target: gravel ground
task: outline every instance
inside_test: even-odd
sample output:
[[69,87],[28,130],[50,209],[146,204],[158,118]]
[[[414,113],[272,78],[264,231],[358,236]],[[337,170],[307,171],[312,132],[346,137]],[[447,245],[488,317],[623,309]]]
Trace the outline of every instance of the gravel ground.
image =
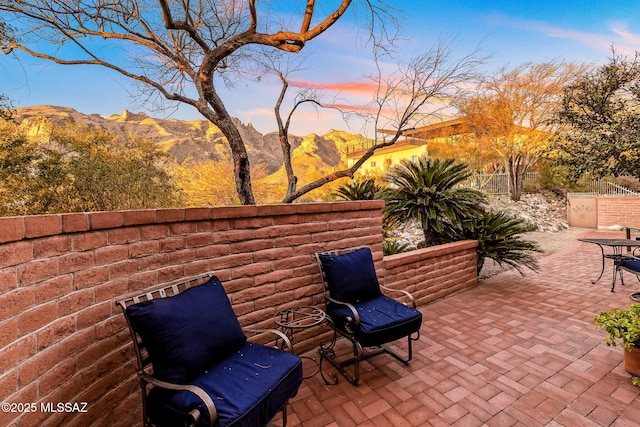
[[523,235],[525,239],[537,242],[539,246],[544,252],[540,253],[539,257],[547,256],[567,248],[571,246],[579,235],[589,230],[589,229],[574,227],[554,232],[539,231],[527,233]]

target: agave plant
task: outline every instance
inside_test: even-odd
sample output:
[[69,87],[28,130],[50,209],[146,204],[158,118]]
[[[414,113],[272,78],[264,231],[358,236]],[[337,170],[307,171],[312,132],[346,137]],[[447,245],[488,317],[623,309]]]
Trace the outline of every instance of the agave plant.
[[424,235],[426,247],[453,240],[462,232],[464,222],[481,215],[482,211],[481,205],[486,201],[484,195],[479,191],[458,186],[471,174],[468,166],[462,163],[457,163],[452,159],[445,160],[433,159],[422,156],[416,160],[412,161],[405,160],[390,169],[382,178],[390,185],[381,192],[386,202],[384,214],[386,219],[391,226],[397,226],[414,221],[420,224]]
[[384,256],[396,254],[408,251],[411,249],[411,244],[394,239],[385,239],[383,242],[383,252]]
[[352,181],[341,186],[332,194],[340,200],[374,200],[382,188],[376,183],[374,178],[370,178],[364,180],[356,181]]
[[478,244],[477,252],[478,256],[477,272],[481,271],[486,258],[490,258],[500,265],[515,269],[523,275],[522,267],[526,267],[534,271],[538,269],[537,259],[533,256],[533,252],[542,252],[536,242],[525,240],[520,234],[536,230],[536,226],[503,212],[496,212],[486,211],[480,216],[473,218],[465,224],[465,229],[462,238],[477,240]]

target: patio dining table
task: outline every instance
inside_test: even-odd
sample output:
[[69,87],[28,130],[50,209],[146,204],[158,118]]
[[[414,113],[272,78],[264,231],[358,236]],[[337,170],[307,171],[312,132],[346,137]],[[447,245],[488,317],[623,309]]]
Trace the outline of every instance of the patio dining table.
[[[591,282],[593,284],[597,283],[603,276],[605,269],[605,260],[609,259],[613,260],[613,274],[611,291],[614,292],[617,274],[619,273],[618,265],[626,259],[638,259],[632,255],[631,248],[635,248],[640,247],[640,240],[619,238],[605,238],[601,239],[595,238],[581,238],[577,241],[595,244],[601,249],[602,261],[600,274],[597,279],[592,279]],[[605,247],[610,248],[609,250],[605,251]],[[622,272],[620,272],[621,278],[622,281]]]

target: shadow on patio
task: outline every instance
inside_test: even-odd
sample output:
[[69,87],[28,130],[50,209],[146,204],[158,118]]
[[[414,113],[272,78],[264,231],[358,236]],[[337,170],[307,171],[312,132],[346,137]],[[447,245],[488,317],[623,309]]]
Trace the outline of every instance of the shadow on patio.
[[[389,356],[382,355],[363,363],[361,383],[354,387],[342,378],[337,386],[326,386],[318,375],[304,381],[297,396],[291,402],[288,425],[317,426],[528,426],[632,426],[640,420],[640,388],[631,385],[631,378],[622,365],[622,351],[619,347],[609,348],[602,341],[605,332],[592,326],[595,315],[614,306],[627,307],[630,303],[629,294],[640,289],[640,283],[629,277],[626,286],[616,286],[616,293],[610,293],[610,269],[598,284],[593,285],[588,281],[599,273],[600,253],[597,246],[576,241],[571,248],[540,260],[541,270],[538,274],[528,271],[524,277],[515,272],[506,272],[481,281],[478,287],[438,301],[422,308],[424,316],[421,339],[415,343],[413,361],[405,367]],[[609,233],[592,230],[584,236],[620,237],[619,233]]]

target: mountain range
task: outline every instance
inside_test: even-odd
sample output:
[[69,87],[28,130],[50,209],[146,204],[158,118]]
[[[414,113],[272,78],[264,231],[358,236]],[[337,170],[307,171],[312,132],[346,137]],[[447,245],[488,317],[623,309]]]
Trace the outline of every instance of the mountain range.
[[[217,127],[205,120],[181,121],[183,120],[154,118],[142,113],[134,113],[127,111],[106,117],[96,114],[85,114],[68,107],[52,106],[34,106],[16,109],[15,118],[30,137],[42,137],[49,124],[65,120],[91,127],[98,127],[120,132],[129,132],[136,136],[152,141],[173,160],[180,164],[188,159],[199,160],[223,160],[228,150],[226,139]],[[290,135],[289,139],[293,149],[292,158],[294,169],[302,182],[306,181],[305,177],[316,177],[346,165],[346,146],[365,140],[362,135],[333,130],[322,136],[312,134],[305,136]],[[246,124],[236,119],[236,123],[245,143],[251,163],[255,165],[262,163],[270,176],[268,180],[275,184],[287,181],[282,164],[283,156],[277,133],[260,134],[250,123]]]

